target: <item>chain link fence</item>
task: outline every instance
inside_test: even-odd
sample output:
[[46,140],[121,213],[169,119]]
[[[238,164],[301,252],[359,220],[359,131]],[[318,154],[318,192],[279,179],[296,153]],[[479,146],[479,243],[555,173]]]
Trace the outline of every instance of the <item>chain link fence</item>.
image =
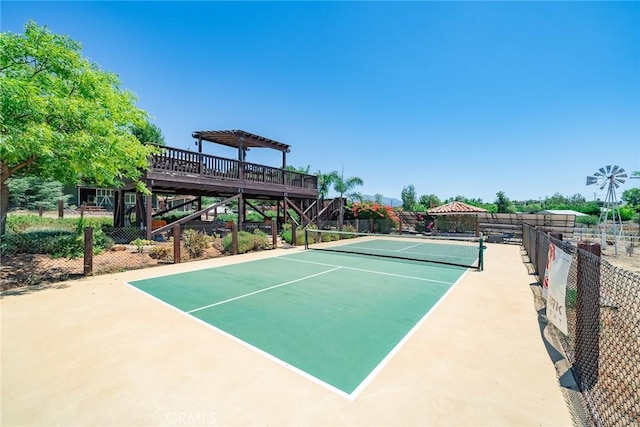
[[640,276],[613,265],[599,256],[600,246],[596,243],[582,241],[575,246],[525,224],[523,228],[523,246],[541,283],[546,271],[550,244],[570,255],[571,261],[567,280],[565,304],[568,334],[564,334],[551,325],[548,329],[562,347],[571,366],[591,423],[596,426],[640,426]]
[[244,223],[240,234],[233,222],[198,221],[179,225],[179,238],[176,244],[173,229],[155,236],[148,241],[146,231],[133,227],[118,227],[106,226],[85,228],[84,234],[66,230],[43,231],[35,233],[13,233],[3,242],[0,266],[0,290],[4,291],[18,287],[43,285],[93,274],[113,273],[174,263],[213,258],[225,255],[277,247],[277,231],[272,222],[256,223]]

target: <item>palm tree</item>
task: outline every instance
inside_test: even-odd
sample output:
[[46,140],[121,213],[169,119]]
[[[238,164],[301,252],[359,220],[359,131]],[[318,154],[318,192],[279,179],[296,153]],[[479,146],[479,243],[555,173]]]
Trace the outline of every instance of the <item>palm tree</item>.
[[342,229],[343,220],[344,216],[344,198],[346,194],[349,198],[352,195],[356,197],[357,192],[351,192],[355,187],[363,185],[363,180],[359,177],[350,177],[345,180],[343,174],[338,174],[337,170],[331,173],[333,176],[333,185],[334,189],[340,196],[339,203],[340,203],[338,224],[338,228]]
[[334,181],[336,176],[335,171],[330,173],[325,174],[320,171],[316,171],[317,180],[318,192],[320,199],[320,208],[324,207],[324,200],[327,196],[330,189]]

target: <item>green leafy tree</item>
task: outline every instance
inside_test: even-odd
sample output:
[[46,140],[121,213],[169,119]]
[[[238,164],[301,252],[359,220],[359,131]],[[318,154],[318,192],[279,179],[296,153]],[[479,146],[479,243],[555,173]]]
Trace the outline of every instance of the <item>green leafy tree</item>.
[[622,194],[621,199],[631,206],[636,206],[640,205],[640,188],[632,188],[625,190]]
[[428,195],[421,195],[419,198],[419,203],[425,207],[427,209],[429,209],[442,205],[442,203],[440,199],[434,194],[430,194]]
[[165,145],[165,140],[161,130],[154,124],[146,121],[141,125],[134,125],[132,128],[132,133],[140,142],[145,143],[151,143],[157,145]]
[[[143,126],[147,114],[136,107],[134,94],[120,88],[120,81],[115,74],[104,71],[82,56],[80,44],[65,36],[55,34],[31,21],[27,23],[23,34],[0,32],[0,148],[0,235],[4,234],[9,198],[9,178],[30,175],[71,184],[82,182],[102,186],[118,186],[123,178],[139,179],[142,171],[148,167],[148,157],[155,148],[143,144],[131,133],[134,126]],[[145,190],[144,185],[138,181],[138,189]]]
[[416,203],[416,193],[414,185],[411,184],[406,187],[403,187],[401,194],[401,198],[403,202],[402,208],[406,211],[413,211],[414,206]]
[[383,195],[379,193],[376,193],[374,196],[374,201],[379,204],[382,204],[383,202]]
[[41,206],[46,210],[52,210],[57,208],[58,199],[66,200],[71,196],[63,194],[63,187],[61,183],[57,181],[44,180],[34,176],[27,176],[27,177],[11,179],[9,183],[9,205],[11,209],[17,209],[34,210]]
[[334,191],[336,191],[339,195],[339,215],[338,222],[340,230],[342,227],[344,216],[344,203],[345,195],[348,197],[355,192],[352,191],[358,186],[362,186],[364,182],[360,177],[350,177],[345,179],[343,174],[339,174],[336,170],[331,173],[334,175],[333,184]]
[[504,192],[500,191],[496,195],[496,199],[495,203],[497,207],[497,213],[516,213],[515,205],[511,201],[505,194]]

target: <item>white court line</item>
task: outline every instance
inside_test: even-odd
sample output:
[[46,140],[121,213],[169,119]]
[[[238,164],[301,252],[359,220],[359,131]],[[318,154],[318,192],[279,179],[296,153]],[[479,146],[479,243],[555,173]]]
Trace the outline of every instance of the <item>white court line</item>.
[[194,320],[202,325],[211,329],[218,333],[247,348],[254,351],[279,365],[284,367],[336,394],[348,400],[353,401],[355,397],[348,393],[298,368],[255,346],[227,332],[172,305],[159,298],[154,296],[131,284],[125,281],[125,284],[139,292],[184,316],[188,316],[192,320]]
[[297,279],[275,285],[262,289],[238,296],[221,301],[201,307],[187,311],[186,313],[190,314],[198,311],[213,307],[233,301],[254,295],[260,293],[273,289],[284,286],[318,276],[343,268],[344,267],[338,266],[333,266],[337,268],[334,268]]
[[416,243],[416,244],[403,248],[397,250],[394,252],[399,252],[403,251],[419,246],[423,245],[425,243]]
[[349,396],[352,401],[370,384],[377,375],[413,335],[417,330],[436,309],[447,297],[460,282],[469,270],[466,270],[452,285],[425,314],[407,333],[384,358],[355,389]]
[[393,273],[389,273],[372,270],[343,266],[336,265],[325,263],[303,260],[295,259],[284,256],[279,258],[282,259],[297,262],[307,263],[331,267],[339,267],[343,269],[358,271],[363,272],[383,275],[414,280],[444,284],[448,285],[452,285],[452,282],[448,282],[431,279],[402,275]]

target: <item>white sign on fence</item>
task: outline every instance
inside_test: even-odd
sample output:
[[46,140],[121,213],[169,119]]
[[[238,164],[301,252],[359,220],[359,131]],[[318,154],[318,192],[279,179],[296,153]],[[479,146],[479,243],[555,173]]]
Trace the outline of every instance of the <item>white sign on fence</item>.
[[564,334],[568,334],[565,302],[566,300],[566,289],[569,270],[571,264],[572,256],[566,253],[551,242],[549,247],[547,267],[543,283],[543,294],[547,300],[547,306],[546,310],[548,320]]

